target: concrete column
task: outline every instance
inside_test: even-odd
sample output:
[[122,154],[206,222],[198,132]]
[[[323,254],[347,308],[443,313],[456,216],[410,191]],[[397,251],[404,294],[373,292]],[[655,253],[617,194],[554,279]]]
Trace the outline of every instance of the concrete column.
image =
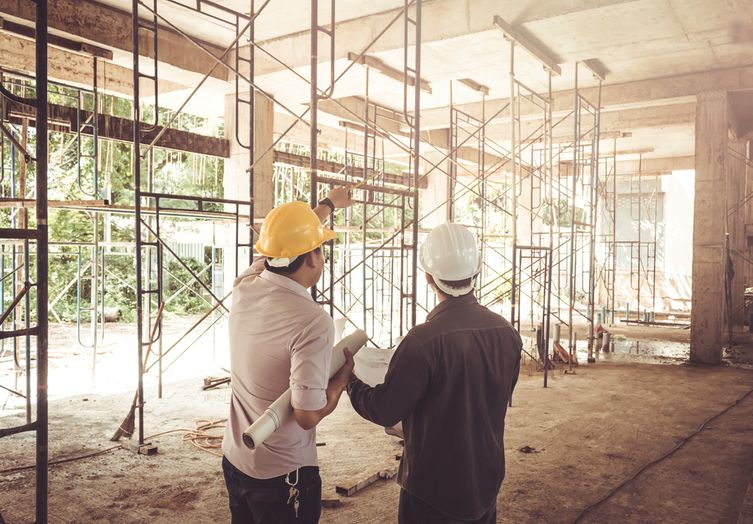
[[[273,168],[273,151],[261,156],[273,143],[274,112],[272,101],[256,93],[255,100],[254,141],[254,153],[256,159],[262,158],[254,167],[254,222],[258,228],[262,220],[274,205]],[[230,142],[230,158],[226,159],[224,165],[224,198],[249,201],[249,174],[247,170],[251,164],[249,150],[239,144],[237,137],[246,145],[249,139],[249,113],[247,104],[240,104],[237,122],[235,111],[235,94],[225,95],[225,136]],[[224,290],[230,290],[236,274],[234,251],[235,247],[235,224],[223,224],[214,229],[217,243],[225,247],[224,268]],[[238,274],[243,271],[248,260],[247,256],[239,256]],[[248,94],[242,96],[248,99]],[[227,209],[234,209],[233,205]]]
[[695,135],[695,183],[692,283],[691,341],[690,359],[694,362],[719,364],[722,356],[722,334],[724,319],[724,266],[725,210],[725,164],[728,136],[728,101],[725,91],[704,92],[697,96]]
[[[273,143],[274,114],[272,101],[257,93],[255,97],[254,148],[255,159],[258,161],[254,167],[254,199],[256,219],[263,219],[274,205],[273,172],[273,152],[271,151],[262,156]],[[225,136],[230,142],[230,158],[225,161],[224,176],[224,190],[225,198],[245,200],[249,199],[249,176],[246,170],[251,164],[249,151],[238,143],[236,136],[247,144],[249,133],[248,105],[241,103],[237,123],[235,111],[235,97],[233,93],[225,96]],[[241,95],[247,98],[249,94]]]
[[[742,325],[744,319],[743,298],[746,279],[745,277],[747,262],[739,255],[747,253],[747,243],[745,235],[745,210],[743,206],[739,206],[727,216],[727,230],[729,234],[729,245],[735,274],[732,280],[732,312],[731,325],[736,326]],[[745,158],[747,142],[740,140],[727,142],[730,153],[728,157],[730,166],[727,172],[726,190],[727,200],[727,208],[731,210],[739,205],[745,194],[746,170]]]
[[[429,150],[422,154],[429,161],[422,161],[422,170],[427,173],[427,188],[420,190],[420,202],[422,219],[420,224],[421,228],[431,228],[448,221],[448,202],[449,186],[447,173],[449,169],[449,160],[440,161],[446,156],[438,151]],[[456,187],[456,193],[463,188]],[[431,168],[438,163],[437,168]]]
[[[743,219],[745,226],[746,246],[744,251],[749,259],[753,260],[753,199],[744,206],[743,213]],[[750,165],[746,164],[745,171],[745,187],[744,194],[747,195],[753,191],[753,169]],[[745,264],[745,280],[753,286],[753,264]],[[746,145],[747,155],[748,159],[753,152],[753,144],[749,140]]]

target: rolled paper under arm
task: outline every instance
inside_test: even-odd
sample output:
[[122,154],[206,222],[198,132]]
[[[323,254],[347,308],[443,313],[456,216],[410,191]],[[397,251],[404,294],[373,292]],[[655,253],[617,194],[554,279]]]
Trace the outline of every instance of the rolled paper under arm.
[[[266,410],[243,434],[243,440],[247,447],[253,450],[260,445],[286,421],[292,412],[291,401],[292,394],[289,388],[276,400]],[[342,350],[347,348],[353,356],[366,344],[368,338],[365,332],[358,330],[339,341],[334,347],[329,374],[330,378],[340,369],[345,362],[345,357]]]

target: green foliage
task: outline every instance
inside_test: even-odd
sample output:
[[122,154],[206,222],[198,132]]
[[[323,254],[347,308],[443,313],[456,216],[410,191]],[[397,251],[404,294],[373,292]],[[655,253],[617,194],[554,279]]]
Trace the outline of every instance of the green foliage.
[[[49,294],[55,312],[62,321],[75,321],[79,315],[84,322],[90,320],[93,250],[95,226],[100,240],[122,245],[100,247],[98,273],[105,276],[104,306],[120,309],[123,321],[135,321],[136,281],[134,256],[135,224],[133,214],[114,214],[51,208],[49,215],[50,252],[48,274]],[[133,148],[131,144],[98,139],[98,164],[94,162],[95,144],[93,137],[84,133],[62,132],[56,129],[49,132],[49,171],[48,196],[49,200],[106,200],[119,206],[134,206]],[[224,159],[155,148],[142,163],[142,188],[151,191],[197,196],[222,197]],[[205,291],[177,261],[171,260],[165,270],[165,297],[170,296],[181,290],[166,307],[166,311],[178,314],[192,314],[207,310]],[[35,162],[26,165],[26,190],[21,194],[19,179],[22,156],[4,137],[0,142],[0,156],[2,171],[0,178],[0,197],[35,198]],[[223,136],[223,127],[216,120],[190,115],[178,115],[174,120],[172,111],[160,108],[159,123],[164,126],[171,120],[170,127],[204,135]],[[49,92],[49,103],[91,111],[95,108],[93,93],[51,84]],[[97,103],[99,112],[127,119],[133,118],[133,101],[100,93]],[[23,211],[11,208],[0,208],[0,227],[19,227]],[[35,91],[29,80],[14,80],[13,91],[20,96],[35,97]],[[26,137],[28,150],[33,153],[37,147],[35,129],[30,127]],[[2,258],[6,276],[14,264],[8,245]],[[141,119],[147,123],[154,119],[154,106],[144,106]],[[9,277],[3,295],[6,304],[13,298]],[[186,263],[197,273],[204,267],[200,262],[188,259]],[[29,227],[34,227],[34,209],[26,210]],[[171,207],[190,207],[184,203],[175,201],[168,203]],[[21,126],[14,126],[14,133],[20,136]],[[32,255],[32,281],[36,273]],[[201,278],[212,278],[206,270]]]
[[[544,224],[570,228],[572,224],[572,210],[571,203],[567,200],[563,199],[559,199],[552,205],[545,203],[543,210],[543,220]],[[576,207],[576,224],[584,222],[585,213],[584,208]]]
[[195,314],[206,311],[212,302],[211,297],[191,273],[198,276],[207,287],[211,289],[211,273],[206,270],[206,266],[191,258],[187,258],[182,261],[190,268],[191,272],[174,259],[170,261],[166,269],[164,294],[167,300],[165,311],[181,315]]

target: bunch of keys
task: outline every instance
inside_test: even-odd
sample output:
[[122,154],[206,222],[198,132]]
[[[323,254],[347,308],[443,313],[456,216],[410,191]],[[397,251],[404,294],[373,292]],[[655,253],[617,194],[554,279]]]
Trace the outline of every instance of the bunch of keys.
[[290,473],[285,477],[285,482],[289,487],[289,496],[288,500],[286,504],[291,505],[291,503],[294,510],[297,519],[300,505],[299,498],[298,500],[299,491],[296,486],[297,486],[299,478],[299,473],[296,469],[295,482],[290,482]]

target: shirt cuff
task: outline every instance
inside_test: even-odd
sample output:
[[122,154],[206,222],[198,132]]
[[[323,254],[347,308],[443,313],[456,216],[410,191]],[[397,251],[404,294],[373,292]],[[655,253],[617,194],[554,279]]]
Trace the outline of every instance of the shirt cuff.
[[326,397],[326,391],[323,389],[292,389],[291,404],[294,409],[310,411],[316,411],[325,407],[327,402]]

